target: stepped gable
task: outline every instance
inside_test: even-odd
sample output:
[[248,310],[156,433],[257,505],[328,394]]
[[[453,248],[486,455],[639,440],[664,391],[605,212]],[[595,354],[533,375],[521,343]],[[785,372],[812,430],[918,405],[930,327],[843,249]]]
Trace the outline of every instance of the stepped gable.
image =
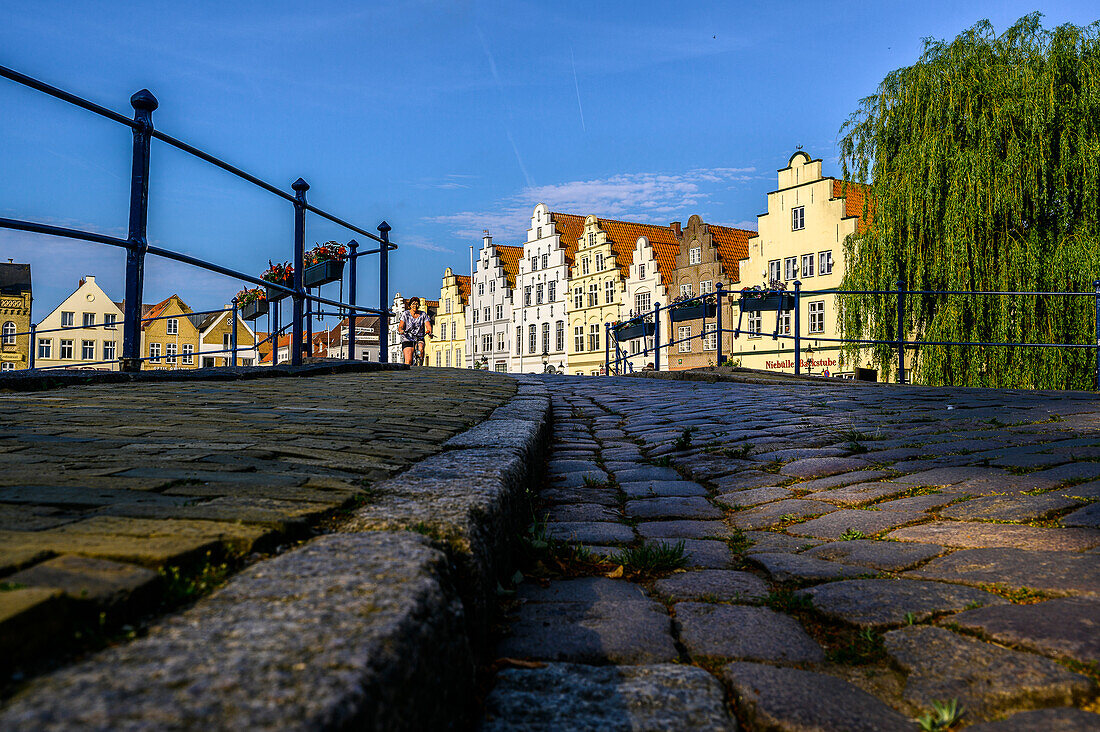
[[516,278],[518,273],[519,261],[523,256],[524,250],[522,246],[516,246],[495,244],[494,246],[498,255],[506,276],[509,288],[514,289],[516,285]]
[[585,217],[569,214],[550,212],[550,219],[554,222],[556,230],[559,234],[561,244],[564,248],[566,264],[571,268],[574,261],[574,256],[579,244],[579,240],[583,236],[584,222]]
[[[842,198],[845,202],[845,218],[859,217],[857,232],[863,234],[873,221],[873,215],[870,209],[872,204],[870,197],[870,185],[837,179],[832,180],[832,192],[833,198]],[[868,208],[865,213],[865,204]]]
[[468,303],[471,290],[471,277],[467,275],[456,275],[455,277],[458,285],[459,295],[461,303]]
[[629,277],[635,247],[638,238],[644,236],[655,246],[655,253],[657,253],[656,244],[672,245],[676,248],[672,251],[673,265],[675,254],[679,247],[679,239],[671,226],[637,223],[598,218],[599,225],[611,241],[616,260],[623,278]]
[[676,257],[679,251],[679,239],[672,243],[662,240],[655,241],[651,239],[650,244],[653,250],[659,273],[666,292],[672,292],[674,285],[674,272],[676,268]]
[[31,279],[30,264],[1,263],[0,268],[0,294],[19,295],[31,289]]
[[726,275],[731,285],[740,282],[740,274],[739,269],[740,261],[749,257],[748,239],[759,235],[756,231],[747,230],[717,225],[707,224],[708,229],[712,236],[712,240],[718,249],[718,255],[723,271]]

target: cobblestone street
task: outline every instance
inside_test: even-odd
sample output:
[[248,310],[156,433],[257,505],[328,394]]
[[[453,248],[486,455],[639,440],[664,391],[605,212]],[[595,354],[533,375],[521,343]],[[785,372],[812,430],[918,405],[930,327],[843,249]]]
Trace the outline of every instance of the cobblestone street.
[[[496,653],[498,672],[485,705],[484,729],[667,729],[912,730],[934,704],[957,703],[962,723],[976,730],[1096,730],[1100,623],[1100,400],[1089,394],[918,388],[807,381],[778,386],[637,379],[544,378],[553,395],[553,446],[539,510],[553,549],[575,572],[521,580]],[[686,562],[677,571],[631,572],[643,546],[682,546]]]

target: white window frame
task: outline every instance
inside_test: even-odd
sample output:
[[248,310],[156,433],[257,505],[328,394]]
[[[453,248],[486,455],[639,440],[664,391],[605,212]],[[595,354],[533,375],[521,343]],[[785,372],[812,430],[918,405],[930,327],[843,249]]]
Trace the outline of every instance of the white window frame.
[[91,328],[95,327],[96,319],[96,313],[84,312],[82,314],[82,328]]
[[165,343],[165,359],[166,363],[175,364],[178,349],[176,343]]
[[806,278],[815,276],[815,255],[813,253],[801,255],[801,277]]
[[74,340],[70,339],[60,339],[59,355],[59,359],[66,360],[74,360],[75,349],[74,348]]
[[532,306],[532,286],[527,284],[524,288],[524,306]]
[[677,330],[678,352],[683,353],[691,352],[691,325],[680,325]]
[[167,318],[166,321],[166,335],[179,335],[179,322],[178,318]]
[[15,371],[15,363],[6,361],[4,362],[0,362],[0,371]]
[[96,344],[94,340],[82,339],[81,354],[81,360],[90,361],[94,361],[95,359]]
[[758,311],[748,312],[748,338],[759,338],[762,334],[762,326],[763,320],[762,313]]
[[606,280],[604,288],[605,300],[605,304],[610,304],[614,302],[615,298],[615,289],[613,280]]
[[39,338],[37,346],[38,349],[37,354],[37,358],[42,359],[48,359],[52,358],[52,339],[48,338]]
[[600,325],[595,323],[589,325],[588,339],[589,351],[594,352],[599,351],[600,347]]
[[709,293],[714,291],[713,284],[712,280],[705,280],[700,282],[700,286],[699,291],[701,295]]
[[577,352],[584,352],[584,330],[582,325],[574,326],[575,350]]
[[537,324],[531,323],[528,327],[528,354],[534,354],[537,352]]
[[555,344],[556,346],[555,351],[563,351],[565,348],[564,334],[565,330],[565,325],[564,321],[556,321],[555,334]]
[[547,298],[550,303],[554,302],[556,298],[556,280],[548,282],[548,288],[547,286],[548,293]]
[[578,286],[574,288],[574,307],[577,309],[583,308],[584,298],[584,294],[582,288]]
[[832,250],[822,251],[818,253],[818,273],[822,276],[831,275],[833,270],[833,261]]
[[104,328],[111,329],[116,329],[117,315],[112,313],[108,313],[104,315]]
[[506,334],[504,330],[497,333],[497,351],[505,352],[507,351],[506,338]]
[[74,323],[75,313],[71,312],[61,311],[61,327],[73,327]]
[[703,328],[704,341],[703,350],[706,351],[717,351],[717,323],[706,323]]
[[161,344],[158,342],[149,343],[149,361],[154,362],[159,362],[162,353]]
[[701,263],[701,247],[693,247],[689,249],[689,265],[696,265]]
[[544,300],[544,291],[545,289],[543,283],[538,283],[535,287],[535,304],[539,305],[543,304]]
[[777,259],[769,261],[769,280],[783,281],[782,260]]
[[102,343],[103,361],[113,361],[117,359],[117,341],[105,341]]
[[799,263],[797,257],[786,257],[784,260],[784,281],[792,281],[798,279]]
[[691,283],[685,284],[680,284],[680,295],[684,296],[689,298],[693,296],[693,287]]
[[635,315],[639,315],[648,312],[652,309],[652,295],[649,291],[635,292]]
[[599,284],[594,282],[589,284],[588,301],[588,307],[598,306],[599,302]]
[[804,230],[805,226],[805,206],[799,206],[792,208],[792,231]]
[[5,345],[13,345],[17,342],[15,333],[17,332],[17,327],[14,322],[9,320],[3,324],[2,335],[2,343]]
[[504,318],[503,309],[503,304],[497,304],[495,314],[496,312],[496,320],[500,320]]
[[582,275],[586,275],[590,274],[591,264],[589,257],[582,257]]
[[808,304],[809,322],[809,333],[824,333],[825,313],[825,303],[823,299],[816,301],[812,301]]
[[639,280],[646,280],[646,265],[642,262],[639,266]]
[[[182,363],[186,365],[190,365],[194,364],[194,345],[192,344],[186,343],[182,345]],[[243,365],[251,365],[247,363]]]

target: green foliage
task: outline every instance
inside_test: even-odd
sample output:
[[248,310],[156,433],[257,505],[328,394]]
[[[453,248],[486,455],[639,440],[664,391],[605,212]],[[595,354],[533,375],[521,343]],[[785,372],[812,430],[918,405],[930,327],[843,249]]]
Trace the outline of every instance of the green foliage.
[[958,699],[952,699],[948,702],[932,701],[932,711],[924,714],[917,718],[922,732],[936,732],[942,730],[947,730],[959,722],[965,713],[964,709],[958,705]]
[[673,443],[673,446],[678,449],[686,449],[691,446],[692,435],[695,430],[695,427],[685,427]]
[[681,540],[673,544],[644,544],[640,546],[627,548],[621,551],[617,557],[618,561],[635,572],[646,573],[669,571],[683,567],[687,561],[685,553],[685,542]]
[[[927,39],[919,63],[888,73],[875,94],[864,99],[842,129],[841,154],[845,178],[873,183],[867,198],[869,228],[844,243],[848,265],[842,289],[891,290],[899,279],[911,290],[1020,291],[1090,291],[1100,272],[1100,55],[1100,24],[1043,29],[1039,13],[1026,16],[998,36],[985,20],[950,41]],[[906,307],[906,334],[928,341],[967,341],[1089,343],[1093,335],[1093,298],[1011,296],[910,295]],[[1092,353],[1085,350],[992,347],[920,346],[916,365],[919,380],[931,384],[1050,388],[1091,388]],[[840,296],[840,324],[846,336],[891,340],[896,327],[896,296]],[[887,373],[895,367],[889,345],[873,346],[874,358]]]
[[839,537],[840,541],[845,541],[865,539],[866,535],[862,531],[848,527]]

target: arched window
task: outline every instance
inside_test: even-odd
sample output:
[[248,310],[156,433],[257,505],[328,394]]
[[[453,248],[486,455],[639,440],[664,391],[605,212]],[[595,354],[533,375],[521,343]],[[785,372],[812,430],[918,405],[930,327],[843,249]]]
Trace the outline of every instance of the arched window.
[[16,343],[16,339],[15,335],[16,331],[16,324],[12,321],[6,321],[2,327],[2,340],[3,344],[7,345]]

